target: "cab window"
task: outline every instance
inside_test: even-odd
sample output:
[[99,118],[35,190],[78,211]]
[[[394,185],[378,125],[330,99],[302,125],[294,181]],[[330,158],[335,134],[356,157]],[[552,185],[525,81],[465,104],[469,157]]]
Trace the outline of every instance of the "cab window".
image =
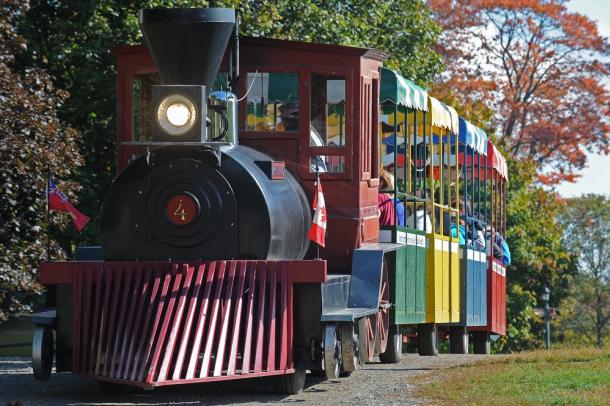
[[315,147],[345,147],[345,128],[347,119],[345,110],[346,84],[345,78],[339,76],[319,74],[312,74],[311,79],[311,101],[310,146]]
[[246,131],[278,132],[299,131],[299,78],[297,73],[285,72],[249,72],[247,76],[246,90],[248,88]]

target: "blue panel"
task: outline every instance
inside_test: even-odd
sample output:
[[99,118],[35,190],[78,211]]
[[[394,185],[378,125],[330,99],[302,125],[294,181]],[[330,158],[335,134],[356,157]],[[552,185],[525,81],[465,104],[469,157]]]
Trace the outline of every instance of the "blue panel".
[[379,306],[379,296],[384,254],[382,249],[378,250],[368,249],[364,250],[358,249],[354,251],[352,261],[352,273],[348,304],[348,308],[373,308],[377,309]]
[[481,280],[482,290],[481,288],[482,296],[481,300],[482,308],[482,313],[481,311],[482,316],[481,325],[487,325],[487,305],[488,301],[487,288],[487,261],[480,263],[480,270]]
[[475,318],[476,310],[475,306],[476,306],[475,300],[476,294],[476,287],[474,261],[470,260],[466,260],[467,272],[467,282],[468,286],[467,299],[467,325],[473,325]]
[[[486,263],[475,259],[467,259],[462,262],[467,269],[467,326],[485,326],[487,322],[487,267]],[[478,258],[479,254],[478,250],[474,249],[474,258]]]

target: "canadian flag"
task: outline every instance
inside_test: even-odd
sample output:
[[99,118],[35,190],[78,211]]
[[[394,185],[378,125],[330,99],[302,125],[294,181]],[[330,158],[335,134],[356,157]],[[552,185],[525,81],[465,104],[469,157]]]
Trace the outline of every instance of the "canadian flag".
[[321,184],[319,177],[316,182],[317,190],[314,196],[313,207],[315,211],[312,225],[308,234],[309,239],[314,242],[323,247],[325,247],[325,238],[327,223],[327,217],[324,197]]

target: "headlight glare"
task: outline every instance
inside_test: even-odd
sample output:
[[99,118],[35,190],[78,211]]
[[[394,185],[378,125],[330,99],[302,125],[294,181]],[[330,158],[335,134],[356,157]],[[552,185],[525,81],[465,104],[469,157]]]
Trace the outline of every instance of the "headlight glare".
[[161,129],[167,134],[173,136],[180,136],[192,129],[195,124],[197,116],[197,110],[194,103],[188,98],[182,95],[174,94],[166,97],[158,104],[156,118]]
[[191,114],[189,108],[185,104],[178,102],[179,103],[174,103],[169,106],[166,111],[166,116],[169,123],[175,126],[179,127],[184,125],[188,123]]

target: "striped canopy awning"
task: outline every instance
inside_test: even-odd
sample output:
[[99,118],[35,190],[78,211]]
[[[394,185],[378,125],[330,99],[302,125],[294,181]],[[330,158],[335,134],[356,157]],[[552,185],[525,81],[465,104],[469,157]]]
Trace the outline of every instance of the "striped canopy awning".
[[487,155],[487,148],[488,138],[485,132],[462,117],[459,117],[459,133],[458,138],[459,142],[465,145],[479,154],[483,155]]
[[428,105],[427,100],[428,96],[427,91],[389,68],[381,68],[381,95],[380,99],[381,103],[388,102],[395,104],[422,111],[428,111]]
[[459,117],[455,109],[443,103],[431,96],[429,96],[429,110],[428,114],[431,118],[431,125],[448,130],[457,135],[459,128]]
[[488,145],[487,150],[488,150],[487,159],[487,165],[500,174],[500,176],[506,180],[508,180],[508,170],[506,160],[496,147],[495,147],[491,141],[488,141]]

